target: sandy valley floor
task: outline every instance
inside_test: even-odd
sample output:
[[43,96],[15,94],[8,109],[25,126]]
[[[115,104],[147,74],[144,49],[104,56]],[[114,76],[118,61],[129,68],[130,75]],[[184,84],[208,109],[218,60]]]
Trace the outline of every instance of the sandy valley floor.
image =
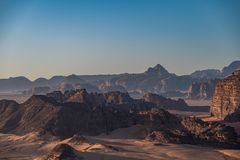
[[0,134],[0,160],[27,160],[31,159],[40,160],[42,156],[50,152],[51,149],[58,144],[63,143],[67,143],[74,147],[75,149],[79,151],[79,154],[87,159],[102,160],[120,160],[124,159],[131,160],[168,160],[177,159],[182,160],[187,159],[204,160],[202,159],[223,160],[229,159],[231,160],[240,159],[240,150],[222,150],[211,148],[190,145],[164,144],[156,144],[149,142],[145,140],[137,139],[132,138],[139,134],[139,138],[144,135],[144,129],[140,126],[134,126],[134,127],[116,130],[109,135],[102,135],[95,137],[85,137],[89,141],[82,143],[78,144],[70,142],[70,139],[60,140],[56,139],[52,139],[47,141],[39,137],[33,133],[23,136],[19,136],[7,134]]

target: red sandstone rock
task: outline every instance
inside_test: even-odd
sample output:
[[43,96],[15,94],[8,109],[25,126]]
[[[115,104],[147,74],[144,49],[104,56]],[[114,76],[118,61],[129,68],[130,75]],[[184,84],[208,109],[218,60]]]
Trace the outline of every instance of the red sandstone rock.
[[240,107],[240,70],[236,70],[238,71],[233,72],[233,74],[222,80],[216,85],[214,95],[212,100],[211,109],[211,113],[216,117],[221,119],[225,119],[224,118],[232,113],[236,112]]

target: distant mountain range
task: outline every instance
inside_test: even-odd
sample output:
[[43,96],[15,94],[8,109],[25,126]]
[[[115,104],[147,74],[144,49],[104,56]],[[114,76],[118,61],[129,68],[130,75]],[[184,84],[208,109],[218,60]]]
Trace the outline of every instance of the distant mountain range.
[[212,69],[202,70],[196,71],[189,75],[183,75],[179,76],[173,73],[169,73],[164,67],[158,64],[154,67],[149,67],[146,72],[135,74],[129,74],[99,75],[79,75],[59,76],[55,76],[49,79],[43,78],[39,78],[34,81],[31,81],[24,76],[5,79],[0,79],[0,92],[10,92],[14,93],[18,92],[22,92],[25,94],[45,94],[49,92],[57,90],[64,91],[75,89],[80,89],[84,88],[91,92],[103,92],[114,91],[129,92],[130,95],[134,97],[138,97],[150,92],[157,94],[161,94],[170,97],[179,97],[186,96],[186,93],[189,89],[193,83],[205,83],[210,80],[217,79],[221,79],[231,74],[235,70],[240,69],[240,61],[233,61],[230,65],[225,67],[221,70]]
[[213,69],[209,69],[197,71],[193,72],[191,75],[192,78],[198,78],[202,79],[200,78],[207,79],[217,79],[215,78],[221,79],[232,74],[232,72],[238,69],[240,69],[240,61],[235,61],[230,64],[230,65],[225,67],[221,70]]

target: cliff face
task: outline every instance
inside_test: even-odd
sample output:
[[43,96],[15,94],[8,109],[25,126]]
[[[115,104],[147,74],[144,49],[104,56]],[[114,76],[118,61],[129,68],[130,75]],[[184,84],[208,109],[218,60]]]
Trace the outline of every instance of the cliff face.
[[208,99],[212,98],[214,91],[214,89],[216,85],[219,80],[220,79],[215,79],[213,80],[209,80],[206,82],[201,83],[195,82],[194,82],[189,86],[188,91],[187,98],[194,99]]
[[223,119],[228,115],[236,111],[240,108],[240,70],[236,70],[238,71],[233,72],[233,74],[222,80],[216,85],[214,95],[212,100],[211,109],[211,113],[218,118]]

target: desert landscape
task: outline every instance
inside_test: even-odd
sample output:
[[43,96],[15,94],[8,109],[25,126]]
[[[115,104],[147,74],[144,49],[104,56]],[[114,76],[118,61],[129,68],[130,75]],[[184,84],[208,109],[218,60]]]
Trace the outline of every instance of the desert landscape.
[[0,0],[0,160],[240,160],[240,27],[240,0],[213,0],[209,1],[195,0],[97,0]]
[[[239,151],[240,147],[239,137],[240,133],[239,110],[240,73],[237,69],[229,76],[220,81],[215,88],[213,99],[210,108],[206,106],[190,106],[182,99],[171,99],[152,93],[148,93],[140,99],[133,99],[129,94],[116,91],[101,93],[89,93],[84,89],[71,90],[66,92],[56,91],[42,95],[34,95],[21,104],[13,100],[0,100],[0,129],[1,133],[0,138],[0,159],[12,159],[23,160],[27,159],[46,160],[69,159],[134,159],[189,159],[198,154],[194,159],[240,159],[240,153]],[[227,109],[222,109],[224,103],[229,105]],[[199,155],[199,151],[204,154]]]
[[[143,128],[140,126],[117,130],[112,133],[108,135],[93,137],[74,136],[70,138],[62,140],[55,139],[49,140],[40,139],[36,134],[32,133],[24,136],[8,135],[2,135],[0,140],[1,144],[1,154],[0,158],[4,160],[29,160],[27,159],[43,160],[50,152],[53,148],[62,144],[67,144],[75,148],[75,154],[82,158],[78,159],[115,160],[146,160],[150,159],[157,160],[161,159],[165,160],[178,159],[192,159],[192,158],[201,160],[204,159],[209,159],[232,160],[239,159],[240,155],[239,150],[223,149],[217,149],[193,145],[183,144],[168,144],[154,143],[136,138],[141,133]],[[61,150],[57,150],[54,154],[59,155],[61,154]],[[200,151],[203,154],[199,154]]]

